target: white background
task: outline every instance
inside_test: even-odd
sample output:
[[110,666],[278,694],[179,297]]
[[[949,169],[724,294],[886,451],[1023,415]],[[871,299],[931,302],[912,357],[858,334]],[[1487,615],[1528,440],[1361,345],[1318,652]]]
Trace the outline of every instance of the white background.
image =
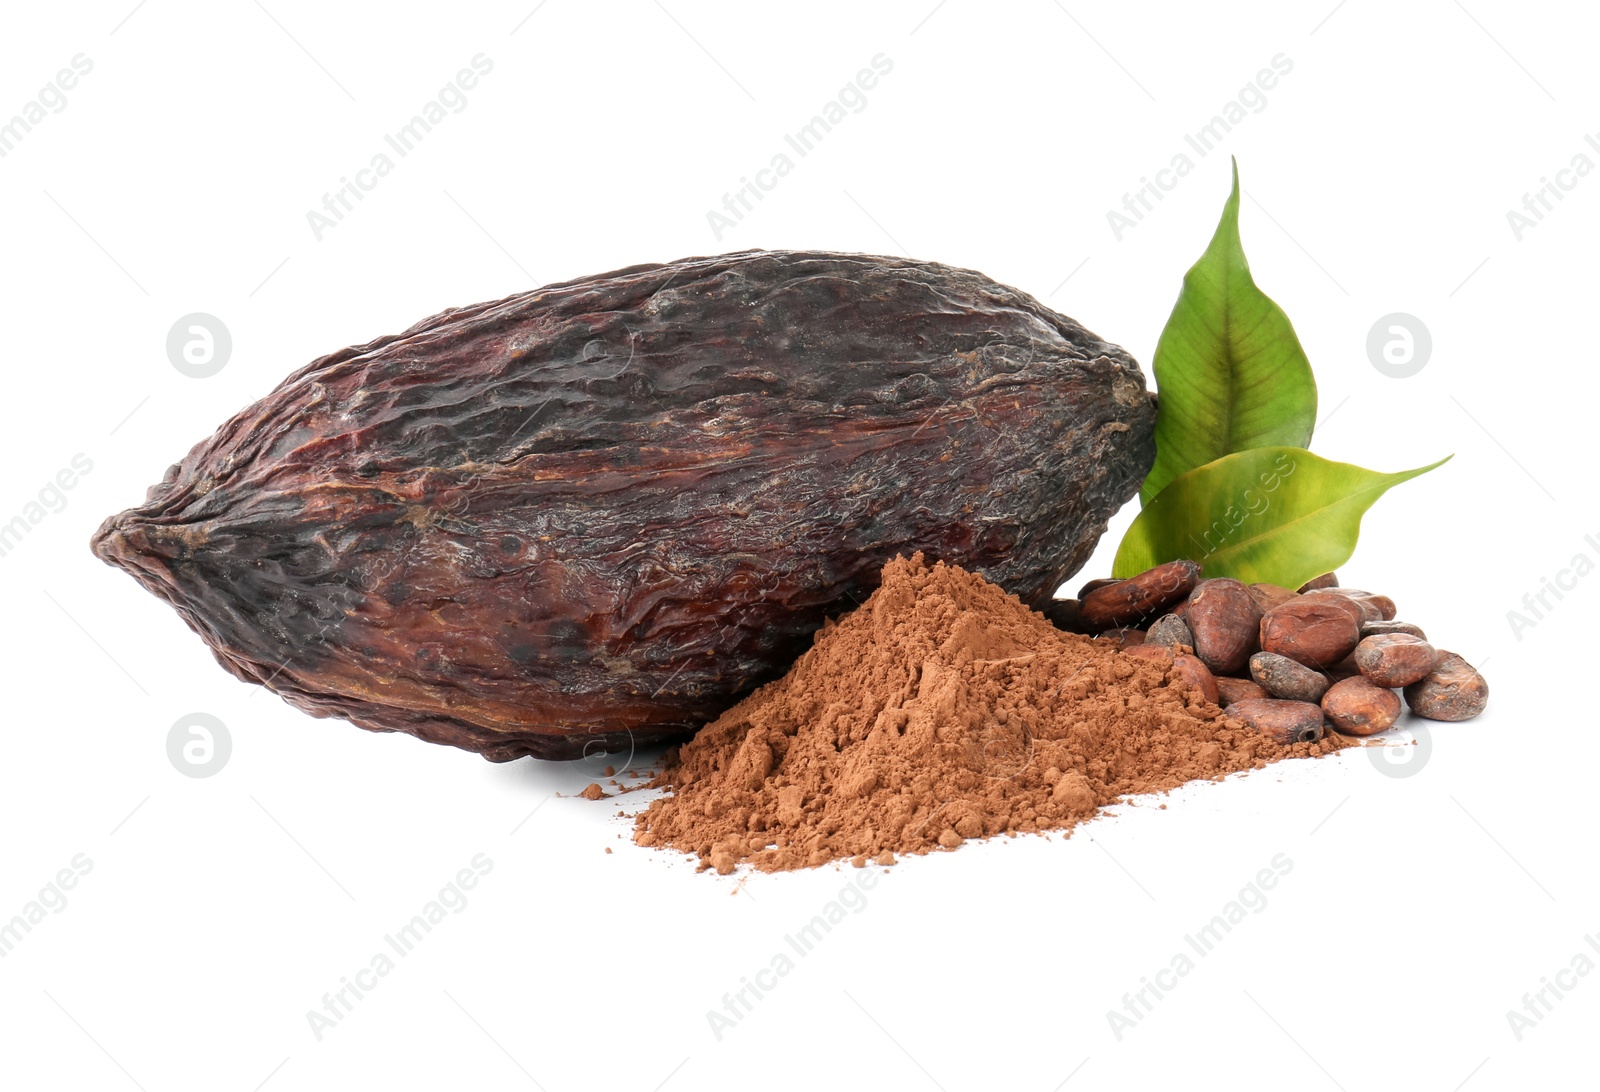
[[[0,117],[20,108],[79,52],[94,68],[0,163],[7,428],[0,432],[0,523],[18,514],[80,452],[94,467],[0,564],[9,706],[0,771],[0,920],[20,911],[78,853],[93,869],[0,963],[0,1081],[16,1087],[183,1089],[821,1087],[1076,1089],[1146,1087],[1495,1089],[1590,1083],[1600,973],[1585,978],[1518,1040],[1506,1017],[1600,933],[1600,886],[1592,868],[1593,626],[1600,576],[1587,576],[1519,636],[1506,616],[1600,537],[1593,487],[1595,247],[1600,177],[1588,176],[1519,241],[1505,216],[1600,133],[1593,24],[1579,6],[1457,2],[1167,5],[1090,2],[747,5],[705,3],[372,5],[122,2],[7,6],[0,42]],[[1148,362],[1182,274],[1208,240],[1226,192],[1228,152],[1242,165],[1242,234],[1258,280],[1293,317],[1322,387],[1318,453],[1388,471],[1457,457],[1378,502],[1344,582],[1389,593],[1442,644],[1486,665],[1494,703],[1475,723],[1432,726],[1428,761],[1396,778],[1364,751],[1191,788],[1060,837],[976,844],[881,871],[866,901],[719,1041],[705,1016],[859,873],[845,867],[747,879],[696,874],[689,860],[633,847],[614,804],[563,798],[596,776],[591,765],[489,764],[472,755],[307,717],[225,674],[170,609],[88,554],[89,535],[223,420],[317,354],[397,330],[434,311],[629,264],[757,246],[901,253],[971,267],[1027,290]],[[318,242],[305,218],[477,53],[494,63],[467,101]],[[479,852],[494,863],[471,897],[319,1042],[306,1017]],[[894,70],[740,225],[715,238],[706,215],[881,52]],[[1106,1018],[1280,852],[1294,868],[1254,913],[1120,1041]],[[227,323],[234,354],[215,378],[186,379],[166,359],[168,327],[197,310]],[[1430,327],[1434,356],[1415,378],[1387,379],[1367,359],[1368,328],[1398,310]],[[166,757],[168,728],[193,711],[227,724],[233,757],[215,777],[182,777]],[[1294,67],[1209,157],[1183,143],[1279,53]],[[1186,149],[1195,169],[1119,242],[1105,213]],[[1085,577],[1104,573],[1130,510],[1117,519]]]

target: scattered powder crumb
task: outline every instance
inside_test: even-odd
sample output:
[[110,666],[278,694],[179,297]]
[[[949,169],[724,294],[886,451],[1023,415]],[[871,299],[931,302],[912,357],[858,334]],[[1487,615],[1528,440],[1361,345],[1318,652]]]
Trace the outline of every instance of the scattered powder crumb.
[[609,855],[613,853],[612,847],[607,846],[605,849],[605,853]]
[[578,795],[583,798],[588,800],[595,801],[606,798],[607,795],[598,783],[591,783],[581,791]]
[[607,765],[602,772],[602,776],[609,778],[615,776],[615,767]]
[[1073,828],[1129,794],[1162,792],[1196,779],[1217,779],[1286,758],[1326,754],[1348,745],[1340,739],[1280,746],[1213,705],[1157,663],[1123,655],[1113,644],[1063,632],[995,585],[957,567],[926,564],[920,554],[885,565],[881,586],[861,608],[823,626],[810,649],[784,677],[757,690],[667,756],[663,770],[648,786],[673,789],[635,818],[635,840],[642,845],[674,848],[698,856],[700,868],[726,874],[743,863],[763,872],[812,867],[847,858],[891,865],[897,856],[957,848],[968,839]]

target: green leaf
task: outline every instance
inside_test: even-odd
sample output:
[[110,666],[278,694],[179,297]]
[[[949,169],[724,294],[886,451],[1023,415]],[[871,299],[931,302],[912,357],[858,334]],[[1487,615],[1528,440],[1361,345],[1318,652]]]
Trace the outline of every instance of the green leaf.
[[1186,558],[1201,562],[1205,577],[1233,577],[1246,583],[1265,582],[1293,588],[1346,562],[1356,546],[1362,514],[1389,488],[1438,467],[1452,456],[1422,468],[1387,474],[1321,458],[1297,447],[1261,447],[1225,456],[1176,478],[1141,511],[1119,546],[1112,575],[1124,579],[1171,560]]
[[1236,162],[1232,191],[1209,247],[1185,276],[1178,299],[1158,342],[1152,366],[1159,393],[1155,462],[1141,489],[1141,504],[1148,504],[1169,482],[1187,472],[1233,452],[1268,446],[1308,447],[1316,417],[1316,387],[1310,365],[1286,313],[1253,282],[1240,240],[1238,226],[1240,192]]

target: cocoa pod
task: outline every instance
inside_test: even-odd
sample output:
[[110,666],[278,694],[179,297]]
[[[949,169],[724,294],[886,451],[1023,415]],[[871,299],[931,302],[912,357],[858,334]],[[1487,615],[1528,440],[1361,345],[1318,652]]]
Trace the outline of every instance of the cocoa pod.
[[1228,677],[1216,678],[1219,695],[1219,704],[1226,707],[1243,700],[1252,699],[1267,699],[1272,696],[1262,687],[1251,680]]
[[1258,652],[1249,658],[1250,677],[1274,698],[1314,703],[1319,701],[1330,685],[1328,677],[1287,657],[1271,652]]
[[1229,578],[1202,580],[1190,595],[1185,619],[1193,635],[1195,655],[1215,674],[1235,674],[1242,670],[1258,644],[1261,613],[1248,589],[1239,581]]
[[1172,674],[1189,687],[1200,692],[1211,704],[1218,704],[1220,699],[1217,680],[1212,672],[1196,656],[1180,653],[1173,656]]
[[1407,687],[1403,691],[1407,705],[1414,714],[1430,719],[1444,721],[1461,721],[1477,716],[1486,706],[1489,692],[1486,679],[1459,654],[1441,650],[1436,665],[1426,678]]
[[1387,621],[1376,621],[1364,622],[1360,627],[1360,634],[1363,638],[1378,634],[1402,633],[1411,635],[1423,640],[1427,640],[1426,634],[1421,627],[1409,622],[1391,620]]
[[1037,609],[1088,559],[1110,515],[1135,493],[1153,458],[1154,405],[1130,356],[1030,297],[973,272],[921,261],[847,254],[757,251],[630,268],[438,314],[399,334],[336,352],[308,365],[201,443],[137,507],[106,521],[92,548],[172,604],[234,675],[269,686],[302,710],[475,750],[489,758],[562,757],[682,737],[791,664],[826,618],[852,608],[876,586],[886,561],[916,551],[978,572]]
[[1392,690],[1380,686],[1363,676],[1358,675],[1334,683],[1322,697],[1321,708],[1337,729],[1347,734],[1365,736],[1385,731],[1395,723],[1402,710],[1400,699]]
[[1266,698],[1250,698],[1238,701],[1227,707],[1227,713],[1259,731],[1274,742],[1281,744],[1313,742],[1322,738],[1324,727],[1323,710],[1313,703]]
[[1339,583],[1336,573],[1330,572],[1316,577],[1302,585],[1298,590],[1301,594],[1314,590],[1337,587]]
[[1400,688],[1420,681],[1432,671],[1439,657],[1432,644],[1408,634],[1392,633],[1367,636],[1357,646],[1352,656],[1360,672],[1381,687]]
[[1309,667],[1320,669],[1337,664],[1352,652],[1359,640],[1359,628],[1349,601],[1334,597],[1303,596],[1274,608],[1263,615],[1260,625],[1260,646],[1262,650],[1279,654]]
[[1175,650],[1193,651],[1194,638],[1191,630],[1184,618],[1175,614],[1167,614],[1156,620],[1146,632],[1146,641],[1151,644],[1168,646]]
[[1080,604],[1085,618],[1089,624],[1104,629],[1132,625],[1158,615],[1190,594],[1199,579],[1200,566],[1193,561],[1179,560],[1157,566],[1138,575],[1094,588],[1080,597]]

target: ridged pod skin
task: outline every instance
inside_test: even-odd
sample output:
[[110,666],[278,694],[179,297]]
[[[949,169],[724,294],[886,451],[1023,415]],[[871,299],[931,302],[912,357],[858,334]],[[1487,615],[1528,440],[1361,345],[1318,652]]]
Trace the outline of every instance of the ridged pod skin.
[[1037,608],[1087,560],[1110,515],[1135,493],[1153,458],[1154,407],[1133,359],[1030,297],[972,272],[920,261],[847,254],[755,251],[636,267],[444,312],[405,331],[317,359],[194,448],[139,505],[104,522],[92,549],[167,600],[237,677],[269,686],[302,711],[470,749],[498,762],[526,755],[560,759],[684,736],[792,662],[823,622],[867,597],[887,560],[917,550],[981,573]]

